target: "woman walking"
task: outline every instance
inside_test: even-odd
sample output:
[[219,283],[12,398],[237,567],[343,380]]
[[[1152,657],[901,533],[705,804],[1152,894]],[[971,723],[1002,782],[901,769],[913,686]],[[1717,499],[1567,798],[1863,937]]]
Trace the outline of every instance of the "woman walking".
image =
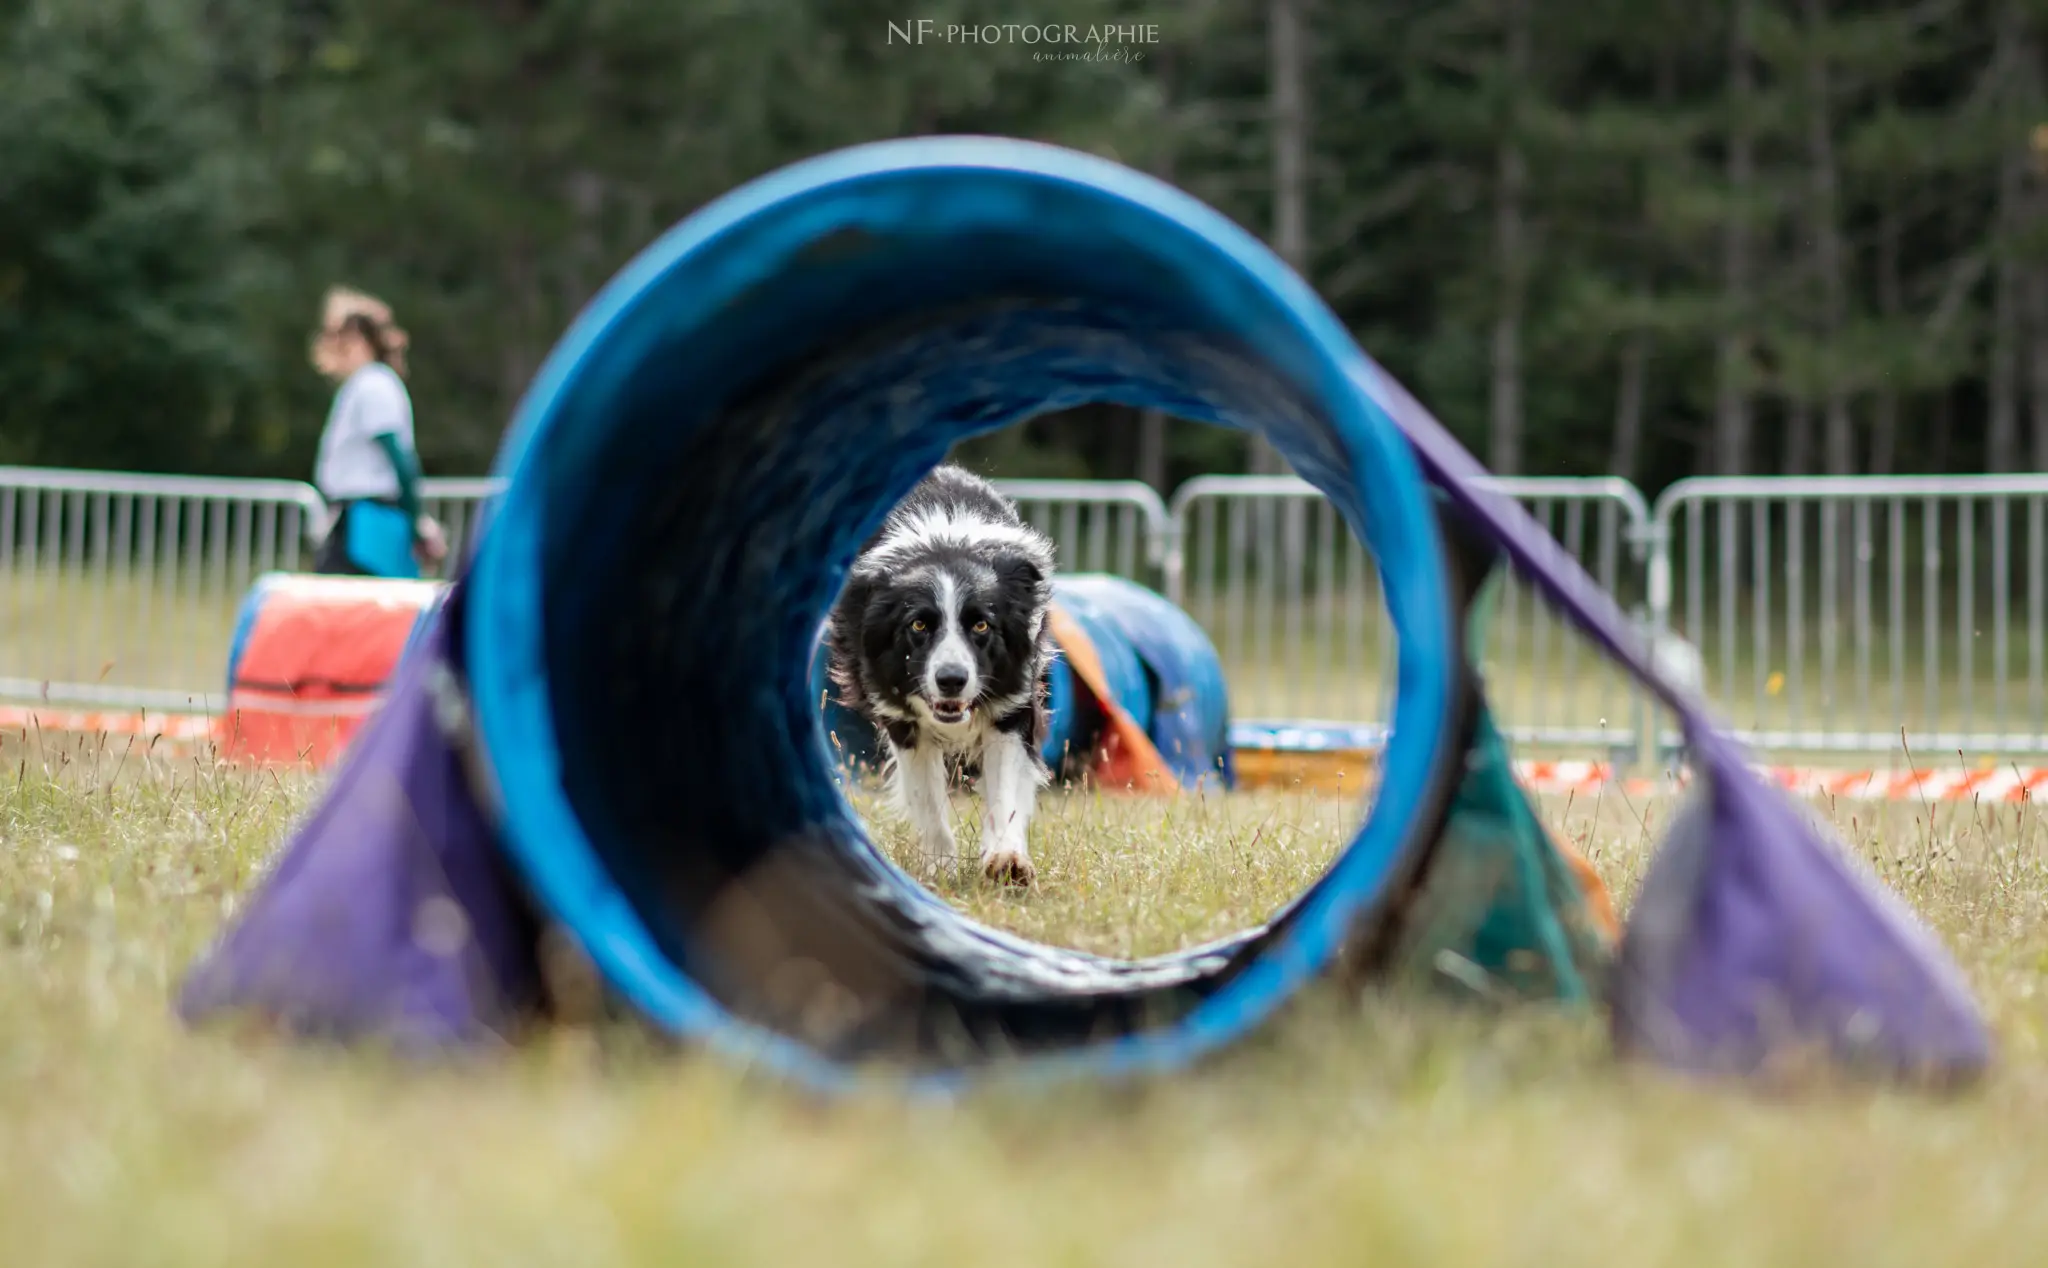
[[328,531],[314,560],[317,573],[418,578],[421,563],[437,564],[446,554],[441,529],[419,506],[420,469],[414,442],[412,408],[404,380],[407,334],[394,324],[389,306],[367,295],[336,287],[327,295],[321,330],[311,350],[314,366],[338,385],[320,443],[314,484],[331,509]]

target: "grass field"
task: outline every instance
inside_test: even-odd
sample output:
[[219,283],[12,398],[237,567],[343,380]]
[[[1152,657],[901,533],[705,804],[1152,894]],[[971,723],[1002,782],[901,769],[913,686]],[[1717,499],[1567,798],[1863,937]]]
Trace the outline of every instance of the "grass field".
[[[2048,1245],[2048,1074],[2041,992],[2048,967],[2042,825],[2015,813],[1835,810],[1847,838],[1929,918],[1960,958],[2000,1032],[2001,1068],[1985,1087],[1949,1099],[1833,1086],[1767,1093],[1695,1086],[1612,1061],[1595,1019],[1534,1009],[1507,1014],[1313,991],[1266,1033],[1185,1076],[1129,1088],[997,1089],[957,1106],[908,1108],[882,1096],[823,1106],[691,1055],[659,1054],[624,1030],[564,1030],[520,1052],[434,1070],[177,1028],[167,1010],[179,974],[233,910],[316,787],[311,781],[91,752],[0,752],[0,1218],[9,1266],[718,1264],[947,1265],[1220,1264],[2033,1265]],[[1042,888],[1024,897],[957,882],[948,892],[978,916],[1028,934],[1108,952],[1143,953],[1186,944],[1264,916],[1327,863],[1356,809],[1307,797],[1273,795],[1178,803],[1055,799],[1034,836]],[[1628,805],[1546,804],[1552,827],[1579,840],[1626,900],[1669,805]]]

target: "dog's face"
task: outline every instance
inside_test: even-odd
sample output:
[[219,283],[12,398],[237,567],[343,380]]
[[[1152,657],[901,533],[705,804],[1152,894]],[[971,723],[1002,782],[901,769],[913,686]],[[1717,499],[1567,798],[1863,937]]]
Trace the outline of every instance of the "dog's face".
[[1030,559],[1016,556],[982,560],[962,558],[930,562],[902,575],[872,578],[862,606],[861,637],[862,669],[875,704],[901,721],[916,722],[946,730],[967,727],[976,708],[1013,709],[1029,697],[1033,649],[1044,620],[1040,570]]

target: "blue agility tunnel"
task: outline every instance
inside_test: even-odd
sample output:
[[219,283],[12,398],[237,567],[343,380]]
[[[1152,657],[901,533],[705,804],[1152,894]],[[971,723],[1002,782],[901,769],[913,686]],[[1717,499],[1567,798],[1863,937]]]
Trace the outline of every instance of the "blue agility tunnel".
[[[1352,384],[1368,364],[1313,293],[1258,242],[1186,195],[1110,163],[1031,144],[958,139],[875,146],[803,164],[733,193],[660,240],[597,298],[541,370],[507,441],[499,472],[510,481],[469,579],[466,653],[477,733],[495,774],[508,851],[544,906],[577,931],[614,988],[663,1028],[815,1077],[876,1053],[905,1055],[935,1078],[998,1053],[1084,1061],[1099,1070],[1177,1064],[1256,1023],[1333,958],[1358,916],[1410,875],[1449,789],[1459,699],[1453,613],[1438,534],[1415,462],[1388,419]],[[1381,562],[1401,651],[1396,733],[1383,755],[1387,791],[1330,875],[1269,926],[1221,947],[1125,965],[1028,944],[975,926],[887,863],[835,787],[806,682],[813,636],[859,544],[955,442],[1047,411],[1106,400],[1264,433],[1336,502]],[[774,961],[846,966],[797,999],[778,1002],[747,957],[766,944]],[[744,907],[746,936],[721,932]]]
[[[1470,748],[1490,734],[1460,634],[1473,560],[1505,556],[1668,703],[1685,727],[1699,775],[1683,865],[1664,868],[1622,947],[1614,1006],[1621,1045],[1684,1065],[1760,1061],[1783,1027],[1916,1068],[1976,1069],[1986,1057],[1983,1026],[1932,942],[1745,765],[1692,698],[1657,675],[1621,614],[1366,355],[1305,283],[1248,233],[1184,193],[1112,162],[1048,146],[987,138],[935,138],[855,147],[770,174],[697,211],[628,264],[566,331],[521,402],[497,466],[507,483],[487,536],[316,813],[244,915],[186,983],[185,1016],[256,1009],[304,1030],[428,1047],[509,1032],[544,1004],[533,940],[552,925],[587,955],[618,1002],[658,1031],[823,1088],[880,1063],[922,1089],[948,1089],[992,1063],[1039,1074],[1169,1071],[1243,1035],[1339,960],[1370,969],[1461,819],[1493,813],[1501,798],[1461,796]],[[1378,756],[1378,796],[1328,873],[1266,925],[1207,947],[1130,963],[1037,945],[977,924],[916,885],[879,851],[840,791],[810,672],[819,627],[862,540],[955,442],[1047,412],[1105,401],[1260,433],[1333,503],[1376,560],[1398,646],[1391,730]],[[1220,681],[1159,702],[1184,756],[1210,762],[1223,733],[1197,699]],[[1129,616],[1101,594],[1078,597],[1121,629]]]
[[1208,780],[1226,788],[1234,781],[1228,739],[1230,724],[1228,693],[1221,661],[1211,641],[1194,619],[1160,594],[1124,579],[1100,573],[1061,576],[1056,587],[1057,600],[1087,631],[1097,650],[1107,645],[1128,647],[1142,677],[1127,696],[1119,692],[1119,702],[1141,722],[1161,757],[1185,786]]

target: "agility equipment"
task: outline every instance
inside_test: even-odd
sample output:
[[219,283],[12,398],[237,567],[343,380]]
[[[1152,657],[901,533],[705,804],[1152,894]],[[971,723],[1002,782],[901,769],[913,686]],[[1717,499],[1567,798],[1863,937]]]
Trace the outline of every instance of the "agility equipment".
[[1126,711],[1139,721],[1163,761],[1184,787],[1206,782],[1224,790],[1234,786],[1235,773],[1228,742],[1230,716],[1227,686],[1220,658],[1205,632],[1187,613],[1161,595],[1125,579],[1098,573],[1059,576],[1055,586],[1058,605],[1088,627],[1093,644],[1128,644],[1139,662],[1145,690]]
[[[801,163],[744,186],[686,219],[621,271],[566,332],[523,399],[498,459],[506,487],[485,537],[277,869],[185,985],[187,1018],[251,1009],[300,1031],[427,1047],[513,1032],[546,1000],[536,943],[548,927],[582,950],[618,1003],[658,1031],[817,1087],[842,1087],[873,1066],[920,1090],[951,1091],[982,1071],[1105,1076],[1174,1069],[1243,1035],[1326,970],[1392,971],[1443,925],[1419,918],[1443,858],[1488,861],[1460,872],[1521,878],[1507,900],[1523,918],[1490,920],[1496,901],[1462,902],[1466,943],[1521,943],[1560,994],[1599,998],[1622,1051],[1692,1070],[1754,1070],[1797,1048],[1919,1076],[1966,1077],[1989,1061],[1989,1036],[1958,974],[1913,916],[1780,792],[1758,779],[1691,693],[1664,679],[1618,608],[1397,384],[1372,363],[1300,278],[1230,221],[1172,187],[1101,159],[1020,141],[939,137],[861,147]],[[1323,878],[1264,926],[1204,947],[1131,963],[1044,947],[977,925],[915,884],[875,848],[839,789],[807,672],[819,626],[858,546],[954,442],[1040,413],[1103,400],[1258,432],[1331,501],[1377,561],[1398,642],[1392,713],[1365,822]],[[1522,864],[1527,829],[1458,632],[1497,553],[1677,714],[1695,774],[1689,807],[1662,846],[1609,964],[1581,973],[1580,937],[1548,922],[1572,887]]]
[[238,610],[225,672],[228,708],[217,730],[221,751],[229,760],[324,765],[339,754],[376,706],[400,658],[418,636],[445,588],[433,582],[270,572],[255,580]]

